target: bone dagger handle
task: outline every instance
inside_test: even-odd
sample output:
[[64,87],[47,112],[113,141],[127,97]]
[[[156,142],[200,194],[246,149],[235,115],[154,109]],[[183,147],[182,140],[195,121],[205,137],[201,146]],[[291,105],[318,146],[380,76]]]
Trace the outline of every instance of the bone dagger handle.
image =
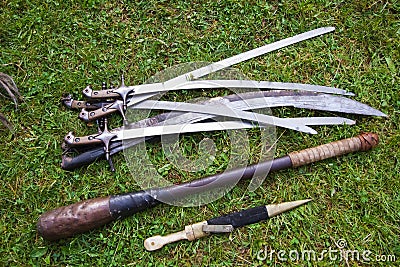
[[289,153],[288,155],[292,163],[292,167],[297,167],[329,158],[338,156],[353,152],[360,151],[366,151],[376,146],[379,142],[378,135],[374,133],[363,133],[358,136],[337,141],[315,147],[310,148],[295,152]]
[[83,201],[67,206],[61,207],[57,209],[49,211],[40,216],[37,225],[37,230],[40,236],[47,240],[55,240],[70,237],[76,234],[85,232],[100,227],[117,219],[124,218],[129,216],[135,213],[155,206],[160,203],[145,191],[138,191],[138,192],[91,199]]
[[192,225],[185,226],[185,230],[163,236],[157,235],[146,239],[144,242],[145,249],[149,251],[153,251],[161,248],[165,245],[182,240],[187,240],[191,241],[208,235],[209,233],[203,231],[202,226],[207,225],[207,221],[203,221]]

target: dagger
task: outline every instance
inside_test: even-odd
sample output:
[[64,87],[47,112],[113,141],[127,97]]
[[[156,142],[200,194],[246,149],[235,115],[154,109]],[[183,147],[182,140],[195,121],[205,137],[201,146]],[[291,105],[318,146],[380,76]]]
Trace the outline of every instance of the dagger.
[[163,247],[164,245],[182,240],[187,240],[191,241],[216,233],[224,233],[231,232],[236,228],[237,228],[256,223],[269,219],[282,213],[293,209],[312,201],[312,199],[304,199],[306,200],[301,200],[261,206],[229,214],[186,226],[184,230],[164,236],[157,235],[146,239],[144,243],[146,250],[151,251],[157,250]]

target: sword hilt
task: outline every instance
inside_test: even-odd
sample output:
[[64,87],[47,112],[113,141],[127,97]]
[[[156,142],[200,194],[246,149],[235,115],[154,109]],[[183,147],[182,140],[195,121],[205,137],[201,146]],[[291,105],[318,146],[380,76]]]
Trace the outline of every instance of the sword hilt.
[[64,138],[64,142],[69,146],[67,147],[85,146],[101,144],[102,142],[102,140],[96,138],[97,135],[80,136],[80,137],[75,136],[73,132],[69,132]]
[[125,122],[126,120],[124,109],[124,105],[123,101],[119,100],[117,100],[112,103],[103,106],[97,109],[93,110],[82,109],[79,115],[79,118],[86,122],[92,121],[108,116],[108,115],[119,111],[123,117]]
[[90,87],[92,86],[87,86],[82,92],[85,97],[92,99],[103,99],[116,98],[120,98],[120,95],[117,93],[115,93],[113,88],[110,89],[94,90]]

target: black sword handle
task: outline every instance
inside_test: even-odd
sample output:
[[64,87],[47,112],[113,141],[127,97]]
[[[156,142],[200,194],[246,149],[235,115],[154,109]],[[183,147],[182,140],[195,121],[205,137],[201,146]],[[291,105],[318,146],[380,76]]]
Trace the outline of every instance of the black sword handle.
[[82,153],[74,157],[72,157],[65,155],[62,156],[61,168],[65,170],[73,170],[92,163],[96,161],[96,160],[105,156],[105,152],[103,147],[98,147],[100,148],[95,148],[88,151]]
[[[86,151],[74,157],[71,157],[67,155],[62,156],[61,168],[70,171],[79,168],[92,163],[101,158],[105,158],[106,153],[103,147],[97,147]],[[110,144],[109,151],[110,155],[113,155],[121,151],[125,148],[131,147],[137,144],[143,140],[137,139],[138,140],[133,140],[126,142],[123,146],[122,141],[115,141]],[[146,137],[145,139],[146,141],[157,138],[153,137]]]

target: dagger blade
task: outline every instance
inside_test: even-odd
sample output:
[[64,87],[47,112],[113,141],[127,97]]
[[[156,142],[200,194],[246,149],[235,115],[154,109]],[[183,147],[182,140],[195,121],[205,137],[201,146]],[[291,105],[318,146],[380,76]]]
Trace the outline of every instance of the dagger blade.
[[[287,202],[257,207],[237,212],[214,218],[209,220],[186,226],[185,225],[185,230],[164,236],[157,235],[146,239],[144,243],[146,250],[151,251],[157,250],[163,247],[164,245],[186,239],[190,241],[209,235],[210,233],[223,232],[230,232],[232,228],[237,228],[256,223],[269,219],[282,213],[288,211],[312,201],[312,199],[307,199],[290,202]],[[217,229],[217,231],[209,232],[204,230],[209,229]]]

